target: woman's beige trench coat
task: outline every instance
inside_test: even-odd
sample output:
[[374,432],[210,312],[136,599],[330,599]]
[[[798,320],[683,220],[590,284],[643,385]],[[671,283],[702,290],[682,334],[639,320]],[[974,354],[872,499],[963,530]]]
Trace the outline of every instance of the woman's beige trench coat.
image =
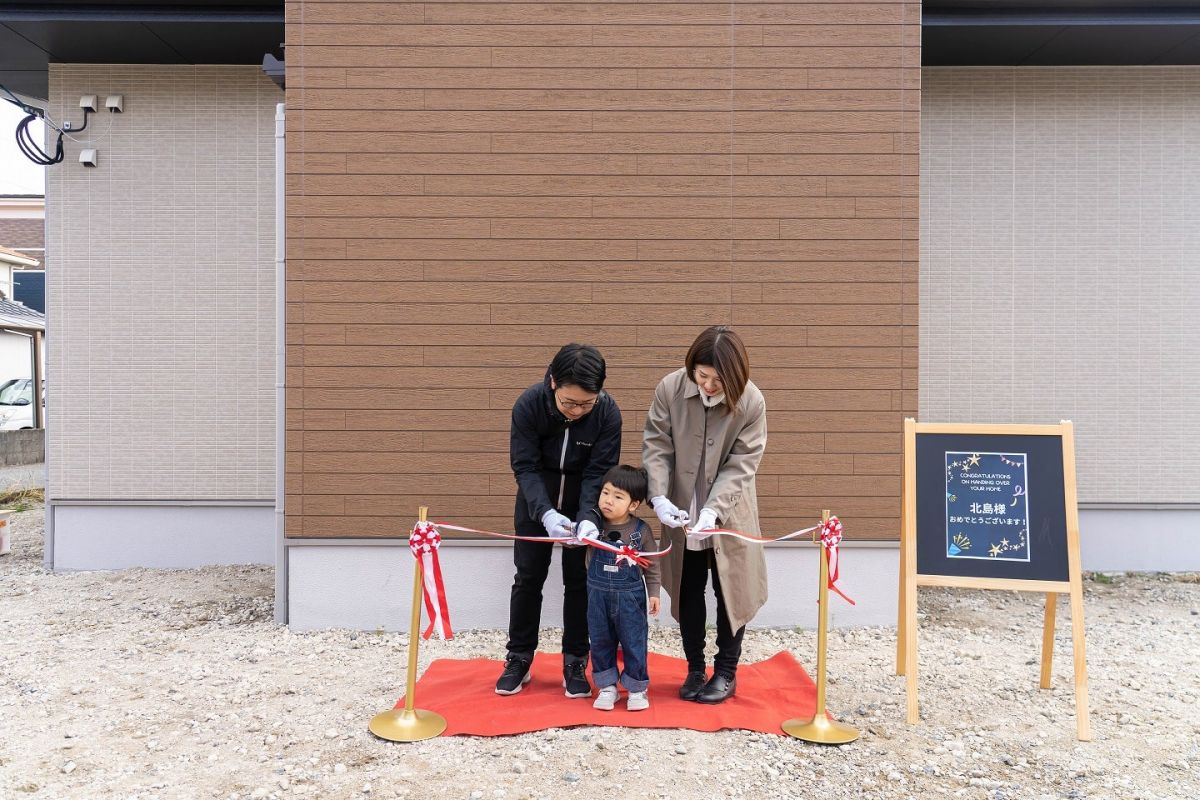
[[[705,409],[698,386],[688,378],[683,368],[664,377],[657,386],[644,430],[643,463],[649,475],[649,497],[665,496],[679,508],[688,509],[694,494],[702,446],[706,448],[705,469],[709,492],[707,501],[697,503],[697,509],[707,506],[716,512],[719,526],[759,535],[759,524],[755,478],[767,441],[765,403],[760,390],[749,381],[733,415],[722,406]],[[726,610],[734,632],[749,623],[768,597],[766,566],[763,546],[726,536],[713,537],[713,546]],[[662,584],[672,599],[672,615],[679,620],[678,600],[686,537],[682,529],[663,527],[664,538],[672,544],[671,552],[662,559]],[[707,436],[703,436],[704,414],[708,414]]]

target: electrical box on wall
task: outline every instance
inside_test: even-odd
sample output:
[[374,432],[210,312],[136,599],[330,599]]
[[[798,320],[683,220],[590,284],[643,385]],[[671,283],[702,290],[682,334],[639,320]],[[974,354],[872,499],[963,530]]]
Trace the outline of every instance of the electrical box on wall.
[[98,153],[97,149],[91,148],[87,148],[80,151],[79,162],[86,167],[96,167],[98,162]]

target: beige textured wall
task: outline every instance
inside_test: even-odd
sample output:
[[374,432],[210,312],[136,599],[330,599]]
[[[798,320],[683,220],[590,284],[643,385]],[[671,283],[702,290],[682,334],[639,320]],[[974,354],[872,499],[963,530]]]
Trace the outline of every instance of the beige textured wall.
[[1068,418],[1075,422],[1080,501],[1095,503],[1180,503],[1200,501],[1200,357],[1200,68],[1071,68],[981,69],[937,68],[923,70],[921,155],[920,410],[923,421],[1051,422]]
[[274,105],[283,95],[256,67],[50,65],[51,116],[80,122],[78,101],[81,94],[124,94],[124,115],[97,114],[79,139],[99,149],[99,167],[90,170],[77,163],[80,144],[68,143],[66,162],[47,170],[47,246],[55,265],[48,278],[49,348],[49,489],[54,499],[267,499],[274,494]]

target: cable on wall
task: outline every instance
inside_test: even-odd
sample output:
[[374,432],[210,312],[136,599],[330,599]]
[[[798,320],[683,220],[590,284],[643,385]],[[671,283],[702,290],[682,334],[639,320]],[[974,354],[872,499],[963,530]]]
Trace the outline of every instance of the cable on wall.
[[[0,88],[7,97],[1,98],[23,110],[27,115],[17,124],[15,135],[17,146],[30,161],[41,166],[49,166],[62,162],[64,157],[63,138],[67,135],[63,127],[58,126],[49,118],[44,109],[25,103],[6,87],[0,84]],[[28,128],[37,119],[41,119],[58,134],[53,156],[44,151]],[[84,116],[83,124],[78,129],[71,129],[69,123],[65,123],[66,128],[76,133],[86,130],[90,109],[83,108]]]

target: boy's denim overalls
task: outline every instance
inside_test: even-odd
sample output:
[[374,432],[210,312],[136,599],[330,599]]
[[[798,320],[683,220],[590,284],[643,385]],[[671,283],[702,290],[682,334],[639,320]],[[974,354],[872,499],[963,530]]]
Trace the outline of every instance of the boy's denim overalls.
[[[624,562],[617,565],[617,554],[597,548],[592,552],[587,577],[588,601],[588,619],[593,677],[598,688],[618,683],[617,646],[621,646],[624,658],[624,670],[620,674],[620,682],[629,692],[645,692],[649,684],[647,669],[647,649],[648,627],[646,586],[641,567]],[[638,526],[630,536],[631,547],[641,550],[643,533],[649,527],[640,519]]]

